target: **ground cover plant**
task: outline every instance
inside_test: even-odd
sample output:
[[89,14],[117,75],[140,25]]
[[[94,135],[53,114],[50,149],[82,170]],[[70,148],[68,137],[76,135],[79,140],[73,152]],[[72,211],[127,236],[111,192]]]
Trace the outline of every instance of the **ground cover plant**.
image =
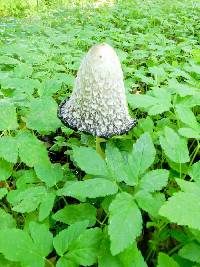
[[[144,267],[148,266],[165,267],[200,267],[200,171],[199,150],[200,126],[199,122],[200,88],[200,40],[199,31],[200,1],[186,1],[126,1],[114,1],[102,6],[98,3],[83,6],[79,4],[45,12],[26,18],[1,18],[0,27],[0,266],[19,267],[41,267],[48,266],[67,267],[89,266],[112,267]],[[57,107],[61,101],[71,94],[74,80],[82,58],[91,46],[104,41],[113,46],[117,52],[123,67],[129,112],[138,119],[138,125],[125,135],[112,137],[101,144],[105,154],[105,160],[95,151],[95,137],[65,127],[57,117]]]

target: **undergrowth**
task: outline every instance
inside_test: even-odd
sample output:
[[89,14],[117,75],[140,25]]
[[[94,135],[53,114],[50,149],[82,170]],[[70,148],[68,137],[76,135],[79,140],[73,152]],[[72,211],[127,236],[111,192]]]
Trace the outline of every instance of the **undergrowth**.
[[[72,5],[21,19],[7,17],[1,20],[0,29],[0,207],[0,266],[21,267],[67,266],[134,267],[156,266],[161,267],[200,267],[200,171],[199,150],[200,126],[199,122],[200,88],[200,46],[199,25],[200,5],[199,1],[135,1],[115,1],[107,5]],[[138,125],[127,134],[108,139],[103,145],[106,157],[104,161],[95,150],[95,140],[92,136],[66,128],[57,117],[57,108],[59,103],[71,94],[75,77],[82,58],[91,46],[104,41],[113,46],[118,54],[123,68],[127,99],[132,116],[138,119]]]

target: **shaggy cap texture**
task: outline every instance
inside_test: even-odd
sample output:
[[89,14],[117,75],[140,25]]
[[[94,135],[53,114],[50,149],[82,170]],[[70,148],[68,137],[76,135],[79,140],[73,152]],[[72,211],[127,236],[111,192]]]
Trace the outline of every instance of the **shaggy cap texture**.
[[135,125],[136,121],[131,118],[128,113],[128,109],[125,94],[125,90],[123,80],[123,75],[120,63],[116,53],[115,52],[112,47],[107,44],[101,44],[92,47],[84,58],[78,71],[73,91],[69,100],[64,100],[60,105],[58,111],[58,115],[64,124],[71,128],[90,133],[95,136],[105,137],[109,137],[127,132]]

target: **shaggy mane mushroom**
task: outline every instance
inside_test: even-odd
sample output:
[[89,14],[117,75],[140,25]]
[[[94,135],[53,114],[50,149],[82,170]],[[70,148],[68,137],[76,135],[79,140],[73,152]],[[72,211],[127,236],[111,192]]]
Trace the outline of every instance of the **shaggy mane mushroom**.
[[108,138],[114,135],[119,135],[127,132],[136,124],[136,120],[131,118],[128,112],[128,108],[125,95],[125,91],[123,79],[123,74],[120,62],[117,55],[112,47],[107,44],[101,44],[91,47],[90,49],[83,59],[77,74],[73,91],[70,98],[63,101],[60,105],[58,111],[58,116],[64,124],[73,129],[89,133],[95,136]]

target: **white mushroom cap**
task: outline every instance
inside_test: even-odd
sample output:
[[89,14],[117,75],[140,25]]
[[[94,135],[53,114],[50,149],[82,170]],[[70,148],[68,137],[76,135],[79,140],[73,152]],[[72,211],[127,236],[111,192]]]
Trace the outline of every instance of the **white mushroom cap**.
[[58,115],[64,124],[71,128],[90,133],[95,136],[109,137],[127,132],[135,125],[136,121],[129,116],[125,93],[122,69],[117,55],[112,47],[107,44],[100,44],[92,47],[85,56],[78,71],[73,91],[69,100],[65,100],[59,105]]

